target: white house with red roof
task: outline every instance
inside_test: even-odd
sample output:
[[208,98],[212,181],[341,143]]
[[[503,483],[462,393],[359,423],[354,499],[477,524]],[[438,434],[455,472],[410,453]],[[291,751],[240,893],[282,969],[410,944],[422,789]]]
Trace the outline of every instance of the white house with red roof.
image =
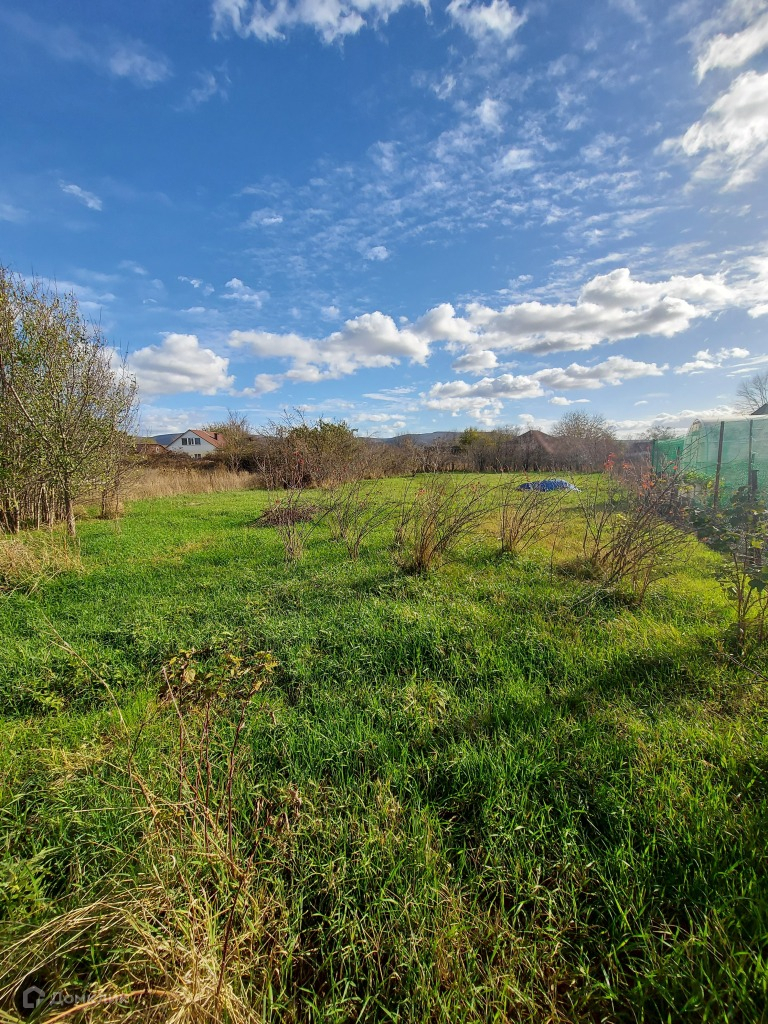
[[224,440],[221,432],[211,432],[200,429],[189,429],[181,433],[156,435],[151,438],[153,442],[168,451],[184,454],[193,458],[198,458],[216,451],[224,446]]

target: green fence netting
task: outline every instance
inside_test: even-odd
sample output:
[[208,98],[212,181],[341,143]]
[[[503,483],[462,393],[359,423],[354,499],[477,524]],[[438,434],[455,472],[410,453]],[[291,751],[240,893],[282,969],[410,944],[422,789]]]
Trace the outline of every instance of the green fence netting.
[[693,422],[686,436],[654,442],[651,454],[652,468],[659,473],[678,471],[688,480],[712,496],[713,500],[723,501],[739,487],[748,487],[755,494],[768,498],[768,416],[753,416],[729,420],[698,420]]

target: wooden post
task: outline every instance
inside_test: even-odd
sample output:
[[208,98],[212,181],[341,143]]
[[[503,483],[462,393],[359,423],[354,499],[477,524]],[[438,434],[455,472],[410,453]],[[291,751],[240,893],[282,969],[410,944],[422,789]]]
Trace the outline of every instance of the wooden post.
[[719,503],[720,479],[725,422],[721,421],[720,426],[716,473],[714,485],[713,506],[717,510]]
[[755,499],[757,488],[757,473],[752,469],[753,457],[753,429],[754,421],[750,419],[749,424],[748,466],[747,467],[747,479],[748,493],[751,499]]

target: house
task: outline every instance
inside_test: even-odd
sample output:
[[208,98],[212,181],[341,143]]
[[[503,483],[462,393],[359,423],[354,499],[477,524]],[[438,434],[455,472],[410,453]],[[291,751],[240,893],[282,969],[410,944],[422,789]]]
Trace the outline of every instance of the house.
[[200,458],[221,449],[225,444],[222,432],[211,432],[200,429],[189,429],[184,432],[158,435],[148,440],[159,446],[161,451],[165,451],[184,454],[193,458]]

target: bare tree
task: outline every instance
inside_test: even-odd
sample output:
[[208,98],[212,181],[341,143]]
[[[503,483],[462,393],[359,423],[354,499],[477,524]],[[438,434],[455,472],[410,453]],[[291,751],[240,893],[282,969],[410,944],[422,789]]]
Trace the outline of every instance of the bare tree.
[[618,442],[611,426],[603,416],[574,411],[565,414],[555,426],[553,434],[563,442],[563,460],[566,464],[564,468],[595,471],[602,468],[611,452],[616,450]]
[[221,433],[224,443],[219,455],[229,470],[236,472],[240,471],[248,463],[255,462],[255,448],[250,426],[246,416],[231,410],[227,410],[227,420],[206,425],[204,429],[212,434]]
[[742,381],[736,392],[739,410],[747,415],[751,414],[768,403],[768,371],[756,373],[749,378]]

